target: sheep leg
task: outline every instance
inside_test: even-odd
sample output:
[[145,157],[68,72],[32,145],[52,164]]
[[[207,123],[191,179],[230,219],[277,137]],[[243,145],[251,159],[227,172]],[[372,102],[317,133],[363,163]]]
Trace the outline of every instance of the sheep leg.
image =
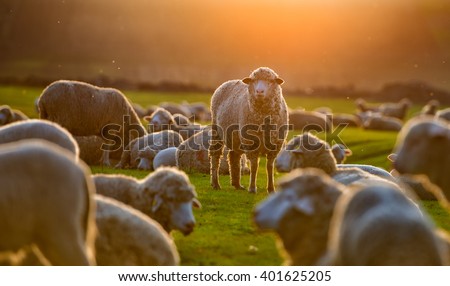
[[247,156],[250,162],[250,185],[248,191],[250,193],[256,193],[257,191],[256,183],[258,167],[259,167],[259,157],[257,153],[251,153]]
[[277,155],[273,153],[269,153],[268,155],[267,153],[267,162],[266,166],[267,174],[267,192],[269,193],[273,193],[274,191],[274,173],[273,175],[274,167],[274,163],[276,156]]
[[228,153],[228,159],[230,174],[231,184],[234,188],[238,190],[245,189],[241,184],[241,155],[243,154],[238,153],[235,151],[230,150]]
[[223,151],[223,142],[217,141],[216,140],[215,144],[211,144],[209,148],[210,165],[211,185],[213,189],[217,190],[221,189],[221,187],[219,183],[219,173],[220,159],[222,155]]
[[103,165],[109,167],[111,166],[110,158],[109,154],[111,153],[107,150],[103,150],[102,161]]

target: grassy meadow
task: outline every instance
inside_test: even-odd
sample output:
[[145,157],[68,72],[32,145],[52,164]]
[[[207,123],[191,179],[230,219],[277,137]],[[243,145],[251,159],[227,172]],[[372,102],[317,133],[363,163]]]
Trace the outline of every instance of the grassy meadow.
[[[256,204],[267,197],[265,190],[265,160],[261,159],[257,184],[259,192],[255,195],[251,195],[244,191],[236,191],[230,185],[228,176],[220,176],[222,190],[214,192],[209,185],[209,175],[194,173],[189,175],[191,182],[195,185],[199,199],[203,206],[201,210],[194,210],[197,223],[195,231],[190,235],[185,237],[177,231],[173,233],[174,238],[181,256],[181,265],[280,265],[282,261],[276,246],[276,236],[271,233],[264,233],[257,231],[252,221],[251,211]],[[340,135],[341,139],[353,152],[353,156],[348,158],[347,163],[371,164],[390,170],[390,164],[385,157],[392,151],[396,138],[396,132],[365,131],[355,128],[346,128]],[[7,104],[22,111],[31,117],[38,117],[34,107],[34,102],[41,92],[43,88],[35,88],[11,86],[0,86],[0,105]],[[211,94],[188,93],[168,93],[125,91],[124,93],[134,102],[145,106],[165,101],[180,102],[184,100],[191,102],[200,101],[209,103]],[[300,106],[308,110],[322,106],[330,106],[334,112],[343,112],[350,113],[355,110],[353,100],[337,99],[322,99],[304,98],[286,95],[286,100],[289,106],[294,109]],[[450,215],[435,202],[428,201],[423,203],[424,208],[430,213],[437,225],[450,231]],[[128,170],[118,170],[96,166],[91,166],[92,173],[121,173],[141,178],[147,175],[148,171]],[[420,110],[421,106],[414,106],[410,111],[409,116]],[[245,175],[242,183],[248,187],[249,176]],[[299,131],[290,131],[289,139]],[[275,173],[276,179],[283,175]],[[327,137],[323,134],[319,134],[323,138]]]

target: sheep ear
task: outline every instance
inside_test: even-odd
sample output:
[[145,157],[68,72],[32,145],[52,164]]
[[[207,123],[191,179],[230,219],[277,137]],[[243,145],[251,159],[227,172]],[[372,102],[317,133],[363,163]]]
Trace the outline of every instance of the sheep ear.
[[294,204],[295,209],[307,215],[313,215],[315,211],[315,208],[313,202],[311,198],[304,198],[300,200],[297,200]]
[[349,149],[345,149],[345,155],[350,156],[352,155],[352,151]]
[[247,77],[243,79],[242,80],[243,83],[248,85],[249,84],[251,83],[252,79],[248,77]]
[[284,82],[284,80],[280,78],[276,78],[275,81],[278,85],[282,85]]
[[152,213],[155,213],[161,206],[163,202],[162,198],[158,195],[155,195],[154,198],[153,203],[154,201],[154,203],[152,207]]
[[390,154],[386,157],[390,160],[388,161],[395,162],[397,158],[397,154],[393,153],[391,154]]
[[201,209],[202,207],[201,203],[195,198],[192,200],[192,203],[195,209],[196,208],[197,208]]

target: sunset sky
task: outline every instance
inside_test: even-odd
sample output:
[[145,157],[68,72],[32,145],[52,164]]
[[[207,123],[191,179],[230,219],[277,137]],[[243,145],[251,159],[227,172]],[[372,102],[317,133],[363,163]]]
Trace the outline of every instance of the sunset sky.
[[286,85],[292,88],[304,88],[320,84],[369,86],[375,87],[389,81],[418,79],[429,81],[440,86],[450,87],[450,0],[393,0],[389,1],[359,0],[249,0],[245,1],[177,0],[160,1],[142,0],[64,0],[60,1],[52,0],[3,0],[0,4],[0,73],[20,76],[43,73],[57,77],[94,76],[99,74],[156,82],[163,80],[191,82],[212,87],[230,78],[242,78],[257,66],[271,66],[286,80]]

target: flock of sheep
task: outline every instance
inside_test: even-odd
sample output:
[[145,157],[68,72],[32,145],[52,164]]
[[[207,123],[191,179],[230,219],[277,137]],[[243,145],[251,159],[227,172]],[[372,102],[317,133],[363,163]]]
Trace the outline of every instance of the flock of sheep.
[[[60,80],[46,87],[36,102],[40,119],[28,119],[22,112],[0,105],[0,230],[0,264],[13,265],[179,265],[180,258],[170,233],[175,230],[187,235],[194,231],[196,223],[192,208],[201,206],[187,173],[197,172],[210,174],[212,189],[220,189],[219,176],[229,174],[231,186],[242,190],[241,174],[250,174],[249,193],[257,193],[256,180],[260,156],[266,156],[267,192],[271,195],[253,209],[254,221],[258,229],[277,232],[286,264],[301,265],[450,265],[450,241],[444,231],[438,229],[420,206],[420,199],[436,199],[446,206],[450,198],[450,179],[447,175],[450,168],[450,140],[449,109],[440,110],[437,101],[430,101],[415,118],[403,124],[410,103],[406,100],[374,106],[360,99],[356,102],[358,114],[333,114],[329,108],[321,108],[315,111],[292,110],[287,107],[281,88],[282,80],[271,68],[257,68],[245,79],[225,82],[213,94],[210,108],[201,103],[165,104],[145,109],[130,102],[120,91],[110,88],[100,88],[86,83]],[[400,131],[394,153],[389,156],[395,168],[389,172],[376,166],[343,163],[352,151],[340,144],[332,146],[307,131],[331,131],[332,127],[340,124],[375,129]],[[91,174],[88,164],[99,164],[119,168],[134,168],[152,171],[141,181],[126,175]],[[286,142],[290,124],[301,133]],[[274,170],[289,173],[274,184]],[[206,126],[191,123],[192,118],[213,124]],[[148,122],[148,129],[143,126],[142,121]]]

